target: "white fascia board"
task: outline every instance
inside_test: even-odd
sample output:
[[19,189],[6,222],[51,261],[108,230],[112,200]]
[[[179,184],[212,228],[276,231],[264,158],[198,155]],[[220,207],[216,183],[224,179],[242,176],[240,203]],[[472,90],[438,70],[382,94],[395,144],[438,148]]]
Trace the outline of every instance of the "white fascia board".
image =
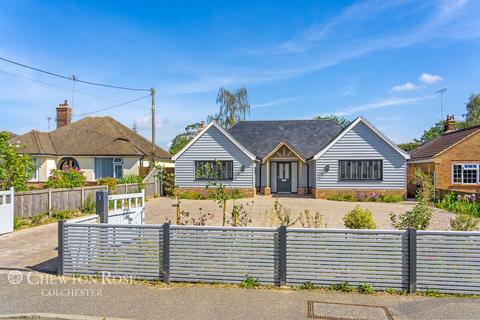
[[365,119],[361,117],[358,117],[344,130],[324,148],[313,157],[314,160],[317,160],[324,154],[332,147],[349,132],[359,123],[362,122],[373,131],[381,138],[400,154],[407,160],[410,159],[410,155],[404,151],[389,139],[378,129]]
[[189,143],[176,154],[172,157],[172,160],[175,161],[189,148],[206,132],[213,126],[214,126],[223,134],[233,143],[252,160],[256,160],[256,157],[246,149],[237,141],[222,127],[214,121],[211,121],[208,125],[197,134]]

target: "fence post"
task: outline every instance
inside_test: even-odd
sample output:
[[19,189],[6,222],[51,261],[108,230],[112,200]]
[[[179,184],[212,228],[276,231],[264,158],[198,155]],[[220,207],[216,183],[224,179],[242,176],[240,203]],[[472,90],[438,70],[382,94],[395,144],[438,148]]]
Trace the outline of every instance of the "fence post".
[[64,267],[64,232],[65,220],[61,220],[59,221],[58,222],[58,243],[57,247],[58,253],[58,268],[57,272],[60,276],[64,274],[63,265]]
[[168,284],[170,283],[170,223],[164,223],[163,226],[163,259],[162,263],[163,269],[163,281]]
[[286,286],[287,280],[287,228],[284,224],[278,228],[279,244],[279,284],[281,286]]
[[96,213],[100,218],[100,223],[108,223],[108,211],[109,207],[108,196],[108,191],[102,190],[100,190],[96,192]]
[[417,235],[416,237],[417,231],[415,228],[408,228],[409,246],[409,294],[416,294],[417,280]]
[[51,188],[48,188],[48,215],[51,216],[52,210],[52,193]]

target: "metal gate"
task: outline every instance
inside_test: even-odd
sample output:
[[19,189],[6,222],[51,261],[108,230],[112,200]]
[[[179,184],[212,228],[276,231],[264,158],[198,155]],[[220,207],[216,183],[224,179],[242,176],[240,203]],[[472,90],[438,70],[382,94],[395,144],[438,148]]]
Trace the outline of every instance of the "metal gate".
[[14,189],[13,186],[10,190],[4,191],[0,191],[0,235],[6,233],[13,232],[14,228]]

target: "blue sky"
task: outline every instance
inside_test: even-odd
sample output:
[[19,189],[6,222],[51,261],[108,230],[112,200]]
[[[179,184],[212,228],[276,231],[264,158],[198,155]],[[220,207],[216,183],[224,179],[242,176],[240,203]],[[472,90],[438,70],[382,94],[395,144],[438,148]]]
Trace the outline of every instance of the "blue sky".
[[[396,142],[405,142],[419,135],[440,118],[440,99],[435,90],[448,87],[444,102],[444,114],[455,114],[460,120],[469,94],[480,91],[480,36],[479,1],[302,1],[163,1],[28,1],[18,0],[3,4],[0,14],[0,56],[67,75],[75,74],[79,79],[136,87],[155,87],[157,91],[158,144],[166,147],[173,136],[182,131],[187,124],[199,121],[216,112],[215,98],[220,85],[230,89],[247,86],[252,107],[250,119],[304,119],[320,114],[336,114],[352,119],[362,114]],[[74,114],[81,114],[140,97],[145,93],[113,90],[77,84],[73,95],[71,81],[58,79],[0,62],[0,128],[20,133],[34,129],[47,131],[47,116],[54,117],[55,106],[65,99],[73,102]],[[128,105],[94,114],[112,116],[129,127],[135,122],[141,133],[150,137],[149,98]]]

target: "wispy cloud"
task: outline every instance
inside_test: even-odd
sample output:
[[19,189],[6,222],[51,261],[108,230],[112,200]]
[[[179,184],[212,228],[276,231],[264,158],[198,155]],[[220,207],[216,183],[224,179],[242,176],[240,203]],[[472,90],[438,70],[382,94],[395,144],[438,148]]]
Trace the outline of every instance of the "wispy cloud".
[[283,105],[289,102],[296,100],[296,98],[283,98],[285,99],[280,99],[262,103],[258,104],[255,104],[251,105],[251,108],[261,108],[275,106],[279,105]]
[[356,115],[361,112],[388,107],[403,105],[407,105],[414,104],[427,100],[435,98],[435,95],[429,95],[427,96],[412,97],[408,98],[394,97],[376,100],[377,101],[367,103],[360,105],[356,105],[347,107],[340,111],[334,112],[334,115],[341,116]]
[[420,77],[419,76],[419,81],[421,81],[423,83],[430,85],[442,80],[443,79],[441,76],[429,74],[430,73],[422,73]]
[[415,83],[408,82],[406,83],[394,86],[391,90],[394,91],[399,92],[416,90],[420,88],[420,86],[413,84]]

